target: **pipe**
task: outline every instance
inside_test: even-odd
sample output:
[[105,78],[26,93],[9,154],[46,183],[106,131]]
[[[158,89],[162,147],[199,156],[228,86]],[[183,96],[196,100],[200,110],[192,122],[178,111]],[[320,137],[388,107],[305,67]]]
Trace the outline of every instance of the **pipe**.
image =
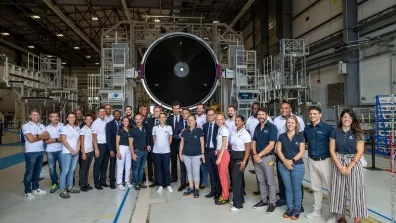
[[91,42],[89,38],[84,35],[81,30],[78,29],[74,24],[74,23],[67,18],[66,17],[60,10],[57,6],[53,5],[51,1],[52,0],[42,0],[51,10],[54,14],[55,14],[67,25],[90,46],[98,53],[100,54],[100,50],[97,48],[95,44]]
[[126,1],[127,0],[121,0],[125,13],[126,16],[128,21],[132,21],[131,20],[128,8]]
[[229,26],[230,28],[234,28],[233,27],[240,19],[244,14],[250,7],[255,1],[256,0],[249,0],[244,6],[243,8],[234,19]]

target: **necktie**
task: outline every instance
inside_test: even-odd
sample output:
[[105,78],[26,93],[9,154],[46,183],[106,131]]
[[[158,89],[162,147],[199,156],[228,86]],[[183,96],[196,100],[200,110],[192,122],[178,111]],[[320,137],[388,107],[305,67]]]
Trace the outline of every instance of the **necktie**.
[[185,119],[184,122],[184,128],[187,128],[187,124]]
[[209,148],[210,148],[210,142],[212,135],[212,123],[209,124],[209,130],[208,128],[209,131],[207,140],[207,144],[206,147]]
[[159,120],[156,120],[155,125],[155,126],[159,125]]

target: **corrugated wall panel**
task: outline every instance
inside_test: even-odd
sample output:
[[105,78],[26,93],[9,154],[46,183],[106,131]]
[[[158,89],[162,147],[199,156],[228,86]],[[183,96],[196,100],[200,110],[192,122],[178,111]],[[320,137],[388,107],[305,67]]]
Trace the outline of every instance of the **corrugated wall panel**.
[[362,4],[358,7],[358,19],[359,21],[375,14],[376,13],[381,11],[392,6],[396,5],[396,1],[394,0],[370,0]]

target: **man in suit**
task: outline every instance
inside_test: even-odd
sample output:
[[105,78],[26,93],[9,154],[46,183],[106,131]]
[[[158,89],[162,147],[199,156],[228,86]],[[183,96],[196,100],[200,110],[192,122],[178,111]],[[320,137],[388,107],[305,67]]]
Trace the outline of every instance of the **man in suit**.
[[173,137],[171,145],[171,178],[172,178],[171,182],[177,182],[177,162],[178,158],[180,141],[181,141],[180,134],[184,127],[183,125],[182,118],[180,114],[180,110],[181,106],[180,102],[176,101],[172,103],[172,107],[173,115],[169,116],[167,120],[167,124],[172,127],[173,135]]
[[154,187],[156,186],[156,182],[154,182],[154,162],[152,154],[153,145],[153,141],[152,132],[153,127],[159,125],[159,116],[161,112],[161,108],[159,105],[155,105],[153,109],[153,117],[149,118],[146,118],[143,122],[146,128],[147,132],[147,141],[150,146],[151,146],[150,151],[149,150],[147,155],[148,175],[148,180],[154,183],[148,186],[150,187]]
[[[219,175],[218,170],[216,163],[217,158],[216,155],[216,150],[217,142],[216,137],[218,133],[218,127],[215,122],[215,112],[212,108],[207,111],[207,116],[208,122],[203,125],[204,138],[205,146],[205,163],[201,164],[206,166],[209,173],[211,186],[211,192],[204,197],[208,198],[215,197],[215,200],[219,198],[221,194],[221,187]],[[204,184],[200,186],[205,186]]]
[[[181,186],[178,189],[179,192],[183,191],[188,185],[187,178],[187,171],[184,162],[179,159],[180,167],[181,182]],[[181,134],[184,130],[189,128],[188,122],[188,118],[190,115],[191,114],[189,109],[187,108],[183,108],[182,113],[182,121],[183,129],[181,133],[179,134],[181,137]]]
[[109,172],[110,184],[110,188],[115,190],[116,186],[115,187],[116,179],[116,152],[117,154],[116,145],[116,135],[120,125],[120,118],[121,114],[119,110],[114,110],[113,115],[114,119],[106,124],[106,138],[107,146],[110,156],[110,167]]

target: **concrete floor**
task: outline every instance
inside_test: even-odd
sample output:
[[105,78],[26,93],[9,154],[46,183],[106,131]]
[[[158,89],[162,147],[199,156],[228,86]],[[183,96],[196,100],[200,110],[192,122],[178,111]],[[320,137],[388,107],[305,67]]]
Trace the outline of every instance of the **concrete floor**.
[[[40,182],[40,187],[48,192],[46,195],[36,196],[35,200],[25,200],[23,192],[23,176],[25,167],[23,161],[4,168],[0,171],[0,223],[23,222],[27,221],[44,223],[59,222],[97,222],[144,223],[148,222],[153,223],[219,222],[221,217],[223,221],[229,223],[240,222],[248,220],[253,222],[264,220],[271,222],[288,222],[292,220],[281,217],[286,207],[277,208],[273,214],[268,216],[265,212],[266,208],[259,210],[255,210],[251,207],[260,200],[258,196],[252,196],[252,192],[256,189],[255,176],[247,171],[245,175],[247,196],[245,198],[246,202],[243,209],[237,212],[230,212],[231,205],[218,206],[214,204],[213,199],[204,198],[210,189],[201,190],[199,200],[192,197],[183,197],[181,192],[176,191],[180,183],[172,183],[174,192],[170,193],[165,190],[161,194],[157,194],[155,189],[144,189],[138,192],[131,188],[124,192],[107,188],[102,191],[93,190],[86,193],[82,192],[66,200],[59,197],[59,191],[53,194],[49,194],[50,182],[48,166],[43,167],[41,177],[45,178]],[[365,222],[388,222],[391,214],[390,183],[390,173],[383,171],[377,171],[365,170],[366,192],[370,218]],[[322,217],[311,220],[304,217],[310,211],[313,203],[313,195],[308,191],[304,191],[304,207],[306,211],[300,218],[299,222],[326,222],[328,215],[328,205],[324,203]],[[22,146],[4,146],[0,147],[0,163],[12,156],[21,156],[24,150]],[[389,158],[376,157],[377,166],[385,168],[389,167]],[[310,186],[308,168],[306,172],[304,183],[308,190]],[[365,155],[370,166],[371,160],[371,155]],[[253,169],[250,163],[246,170]],[[92,172],[89,179],[92,186]]]

